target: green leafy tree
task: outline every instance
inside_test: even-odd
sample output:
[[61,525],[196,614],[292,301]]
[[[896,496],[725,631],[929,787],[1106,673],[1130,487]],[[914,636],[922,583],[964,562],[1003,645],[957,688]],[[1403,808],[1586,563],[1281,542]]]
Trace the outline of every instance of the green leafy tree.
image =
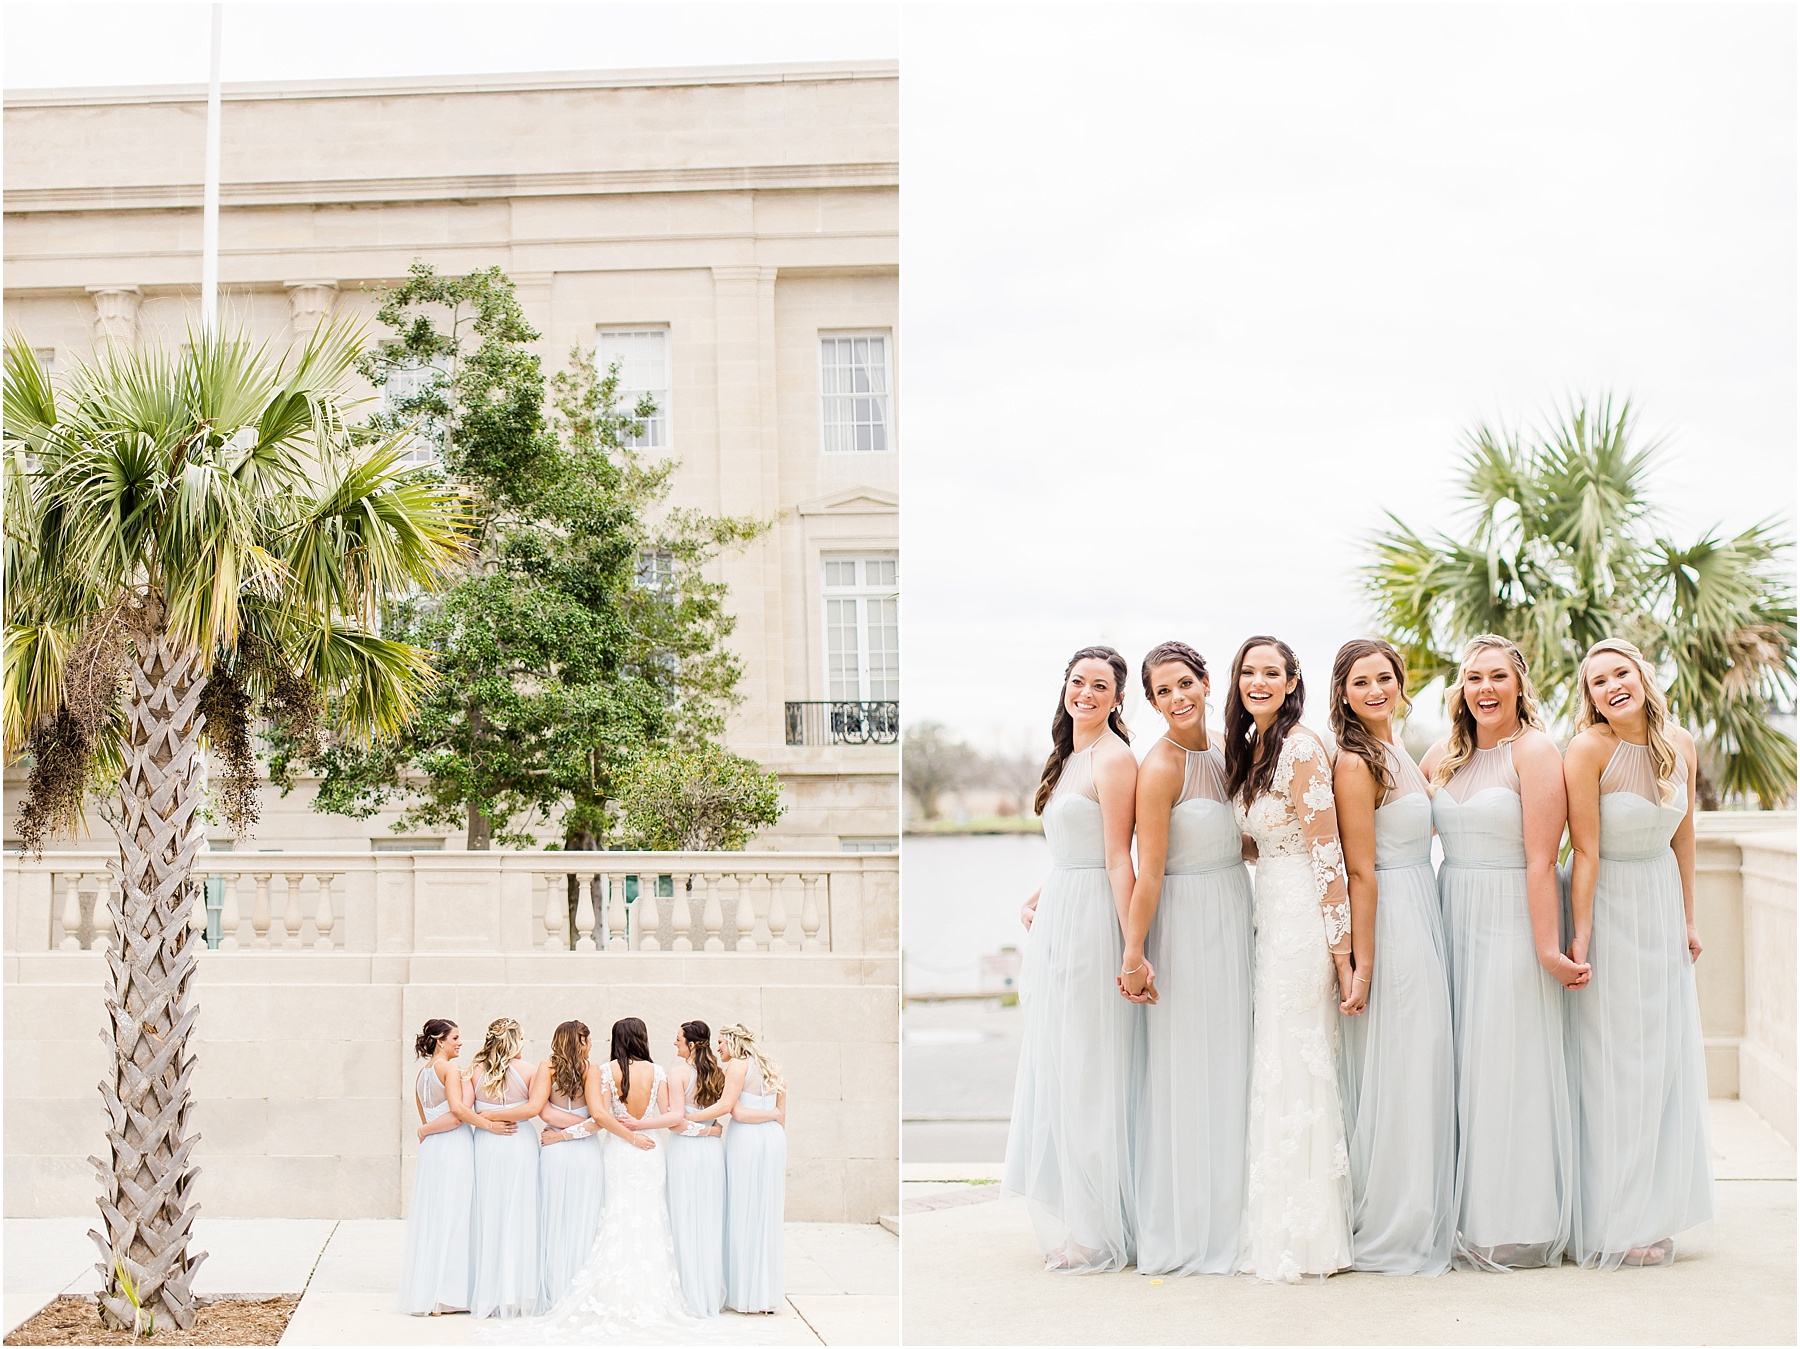
[[1576,670],[1587,647],[1603,636],[1622,635],[1635,642],[1659,668],[1674,711],[1703,746],[1702,796],[1715,805],[1717,792],[1776,805],[1794,793],[1795,742],[1774,720],[1794,703],[1796,625],[1789,540],[1768,520],[1727,536],[1718,525],[1688,543],[1663,534],[1647,485],[1662,447],[1634,442],[1632,408],[1603,399],[1577,405],[1543,434],[1523,434],[1480,425],[1471,432],[1461,478],[1465,526],[1454,534],[1423,534],[1390,515],[1392,527],[1375,536],[1363,578],[1383,631],[1405,655],[1414,687],[1453,675],[1459,645],[1478,632],[1499,632],[1521,645],[1551,714],[1566,723],[1576,704]]
[[732,754],[714,743],[691,748],[669,746],[647,751],[629,762],[619,774],[618,791],[623,807],[624,836],[631,846],[658,851],[742,850],[757,829],[775,824],[783,812],[777,775],[763,771],[754,760]]
[[322,776],[315,808],[365,818],[395,801],[405,804],[397,830],[463,825],[469,848],[534,845],[538,829],[555,820],[566,848],[593,849],[608,836],[617,767],[648,747],[672,741],[691,744],[722,731],[742,668],[725,644],[732,627],[725,586],[704,577],[703,564],[766,528],[756,521],[663,510],[675,461],[645,462],[628,446],[655,405],[620,408],[617,370],[599,373],[590,356],[576,351],[569,369],[546,382],[510,281],[497,269],[449,279],[417,263],[408,281],[387,294],[377,317],[396,337],[379,344],[364,369],[373,382],[395,390],[371,434],[408,433],[436,449],[446,474],[465,484],[480,508],[480,554],[463,579],[444,594],[412,598],[390,608],[387,628],[435,651],[443,681],[401,739],[383,746],[278,747],[271,769],[288,780],[302,762]]
[[190,874],[202,838],[202,754],[210,745],[224,762],[215,805],[240,833],[254,824],[258,765],[248,748],[254,720],[269,716],[299,740],[328,728],[352,744],[396,735],[432,688],[427,651],[374,629],[382,599],[400,590],[431,587],[460,565],[469,543],[467,503],[455,489],[400,464],[404,446],[390,440],[353,444],[344,432],[347,378],[361,345],[351,329],[332,324],[296,354],[277,357],[237,337],[197,333],[180,352],[106,347],[53,389],[21,335],[5,351],[5,752],[31,756],[19,829],[30,848],[77,822],[87,793],[113,783],[118,883],[109,897],[114,938],[106,959],[107,1159],[101,1162],[101,1319],[120,1331],[162,1315],[186,1330],[196,1323],[192,1275],[205,1254],[188,1251],[195,1201],[189,1040],[198,1012],[189,995],[201,937],[189,924],[200,889]]

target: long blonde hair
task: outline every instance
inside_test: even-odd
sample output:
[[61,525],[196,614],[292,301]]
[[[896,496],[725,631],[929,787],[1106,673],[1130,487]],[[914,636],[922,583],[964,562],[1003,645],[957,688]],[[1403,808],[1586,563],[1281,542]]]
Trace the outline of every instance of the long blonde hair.
[[785,1091],[785,1082],[778,1067],[760,1046],[752,1030],[740,1023],[722,1028],[719,1033],[733,1058],[746,1058],[757,1065],[763,1080],[763,1092],[757,1094],[776,1094]]
[[1665,695],[1654,681],[1643,653],[1631,642],[1617,637],[1603,639],[1593,644],[1584,656],[1578,669],[1579,707],[1577,730],[1609,723],[1595,702],[1585,677],[1585,665],[1597,654],[1610,650],[1626,658],[1635,667],[1644,691],[1648,747],[1662,803],[1667,805],[1674,799],[1679,754],[1665,729],[1671,719]]
[[1455,682],[1446,690],[1446,706],[1450,719],[1447,751],[1435,768],[1429,785],[1434,792],[1449,782],[1454,773],[1472,758],[1476,748],[1476,722],[1463,696],[1464,672],[1475,657],[1483,651],[1497,649],[1507,654],[1518,682],[1517,711],[1521,731],[1527,727],[1544,729],[1537,693],[1522,652],[1509,638],[1495,634],[1478,634],[1466,643],[1460,656]]
[[589,1028],[580,1020],[570,1020],[558,1025],[553,1034],[551,1056],[553,1084],[567,1098],[579,1105],[584,1099],[585,1076],[591,1040]]
[[474,1063],[480,1087],[487,1096],[497,1099],[501,1096],[508,1068],[513,1058],[519,1054],[523,1044],[522,1030],[518,1022],[510,1017],[502,1017],[493,1021],[487,1029],[483,1044],[475,1056]]

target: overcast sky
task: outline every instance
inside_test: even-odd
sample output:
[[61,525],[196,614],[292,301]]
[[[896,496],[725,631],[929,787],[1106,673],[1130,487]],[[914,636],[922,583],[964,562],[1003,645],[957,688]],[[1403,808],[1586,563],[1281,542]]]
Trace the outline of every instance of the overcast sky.
[[[897,4],[484,3],[263,3],[235,0],[225,6],[221,77],[226,81],[260,81],[884,59],[900,55]],[[123,84],[203,83],[208,79],[210,4],[94,4],[63,1],[52,4],[6,3],[4,77],[8,89]]]
[[[1369,626],[1354,574],[1384,508],[1420,527],[1446,523],[1461,433],[1478,419],[1531,420],[1571,394],[1609,390],[1637,401],[1643,432],[1672,442],[1652,485],[1677,536],[1793,511],[1795,436],[1795,20],[1791,5],[1344,5],[906,8],[903,84],[904,666],[908,718],[940,719],[977,738],[1044,735],[1069,652],[1104,639],[1132,661],[1165,637],[1190,640],[1221,670],[1244,635],[1273,631],[1299,649],[1317,725],[1335,647]],[[1134,692],[1132,724],[1153,735],[1162,723]]]

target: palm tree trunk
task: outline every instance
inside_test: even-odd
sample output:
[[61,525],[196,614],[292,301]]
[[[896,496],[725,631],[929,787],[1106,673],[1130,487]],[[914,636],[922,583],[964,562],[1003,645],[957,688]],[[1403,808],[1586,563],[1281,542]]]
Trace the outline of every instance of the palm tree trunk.
[[109,1117],[109,1160],[90,1159],[100,1173],[105,1234],[89,1231],[102,1253],[102,1321],[116,1329],[132,1329],[137,1307],[189,1330],[197,1317],[191,1281],[205,1253],[188,1254],[191,1225],[199,1207],[191,1197],[198,1170],[188,1160],[199,1136],[189,1130],[190,1084],[196,1060],[183,1052],[199,1011],[188,999],[202,934],[189,925],[197,890],[190,880],[193,858],[204,837],[197,812],[202,802],[199,699],[206,683],[197,649],[175,645],[163,631],[138,632],[124,703],[128,723],[115,831],[120,851],[111,903],[115,936],[106,956],[109,1025],[103,1036],[113,1053],[113,1069],[100,1088]]

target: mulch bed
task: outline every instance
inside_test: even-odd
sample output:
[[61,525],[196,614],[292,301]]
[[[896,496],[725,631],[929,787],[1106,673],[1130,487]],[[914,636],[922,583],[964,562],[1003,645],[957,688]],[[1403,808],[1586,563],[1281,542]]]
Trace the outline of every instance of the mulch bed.
[[235,1345],[250,1346],[277,1345],[300,1301],[298,1294],[264,1299],[217,1298],[201,1300],[196,1326],[192,1331],[182,1331],[169,1320],[159,1320],[152,1337],[134,1339],[129,1333],[106,1330],[100,1323],[98,1304],[92,1295],[63,1295],[5,1337],[4,1345]]

